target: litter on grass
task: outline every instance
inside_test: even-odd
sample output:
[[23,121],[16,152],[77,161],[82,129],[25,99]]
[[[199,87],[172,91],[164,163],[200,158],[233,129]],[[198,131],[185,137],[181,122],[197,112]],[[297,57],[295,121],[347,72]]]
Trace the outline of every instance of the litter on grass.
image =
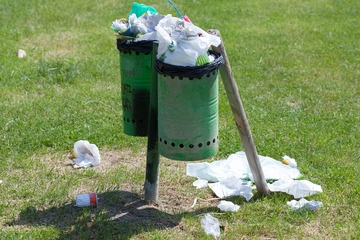
[[210,188],[219,198],[226,198],[234,196],[241,196],[245,197],[246,201],[248,201],[253,197],[252,188],[249,181],[245,181],[238,179],[235,177],[231,177],[220,181],[216,183],[210,183],[208,184]]
[[322,192],[322,190],[321,186],[313,183],[307,180],[295,180],[287,178],[285,179],[281,179],[271,184],[268,184],[269,190],[273,192],[278,192],[276,191],[284,192],[290,195],[293,195],[295,199],[311,196],[318,193]]
[[230,212],[237,212],[239,210],[240,206],[229,201],[223,200],[221,200],[217,206],[221,211]]
[[212,216],[208,213],[204,215],[201,220],[201,225],[207,235],[211,235],[215,237],[215,238],[220,236],[220,223],[218,219]]
[[[198,163],[191,163],[187,164],[187,175],[199,178],[192,184],[198,188],[208,185],[217,196],[221,198],[226,198],[234,196],[243,196],[248,201],[253,197],[252,190],[253,177],[244,151],[229,155],[228,159],[215,161],[211,163],[206,162]],[[297,168],[296,160],[284,155],[282,162],[272,158],[259,155],[259,160],[266,180],[271,181],[276,181],[268,185],[271,192],[281,191],[294,196],[296,199],[310,196],[322,192],[322,187],[307,180],[294,180],[302,176],[300,172]]]
[[86,194],[80,194],[76,196],[76,205],[74,206],[81,207],[85,207],[89,206],[94,207],[94,208],[98,206],[98,198],[96,193],[94,192]]
[[[246,156],[245,152],[241,151],[230,155],[227,159],[215,161],[211,163],[206,162],[196,163],[191,163],[187,164],[187,175],[212,182],[217,182],[228,178],[233,176],[240,179],[249,179],[254,182],[250,167]],[[296,179],[302,176],[299,170],[272,158],[259,155],[259,160],[266,180],[277,180],[283,178],[289,178]]]
[[316,201],[315,200],[309,201],[303,198],[302,197],[299,201],[295,200],[288,201],[287,204],[290,208],[291,206],[291,210],[310,210],[314,211],[319,209],[319,208],[323,206],[322,202]]
[[100,164],[101,158],[98,147],[94,144],[90,144],[88,141],[84,140],[80,140],[76,142],[75,142],[74,146],[73,153],[74,168],[81,168],[92,167],[96,166]]

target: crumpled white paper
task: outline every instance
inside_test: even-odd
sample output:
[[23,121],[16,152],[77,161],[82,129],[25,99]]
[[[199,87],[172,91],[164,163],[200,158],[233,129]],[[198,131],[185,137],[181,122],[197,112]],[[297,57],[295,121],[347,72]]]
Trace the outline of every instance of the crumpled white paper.
[[220,223],[218,219],[212,216],[208,213],[204,215],[201,220],[201,225],[207,235],[211,235],[215,237],[215,238],[220,236]]
[[313,183],[307,180],[295,180],[287,178],[285,178],[277,181],[271,184],[268,184],[269,190],[273,192],[278,192],[276,191],[284,192],[288,194],[293,195],[295,199],[306,197],[322,192],[322,190],[321,186]]
[[229,201],[223,200],[221,200],[217,206],[221,211],[230,212],[237,212],[239,210],[240,206]]
[[252,188],[248,183],[249,182],[238,179],[235,177],[231,177],[220,181],[216,183],[210,183],[208,184],[209,186],[216,195],[220,198],[226,198],[234,196],[243,196],[248,201],[253,197]]
[[74,163],[75,161],[74,168],[79,168],[84,167],[84,168],[92,166],[96,166],[100,164],[101,158],[98,147],[94,144],[90,144],[88,141],[84,140],[80,140],[74,143],[74,150],[75,158],[73,159]]
[[301,210],[299,209],[313,210],[313,211],[317,210],[321,207],[323,206],[322,202],[316,201],[315,200],[309,201],[303,198],[302,197],[299,201],[295,200],[288,201],[287,204],[287,205],[291,207],[291,210]]
[[[240,179],[249,179],[254,182],[254,180],[248,162],[245,152],[241,151],[230,155],[227,159],[215,161],[211,163],[204,162],[198,163],[191,163],[187,164],[187,175],[190,176],[196,177],[200,179],[208,180],[210,182],[217,182],[222,180],[233,176]],[[282,163],[279,161],[272,158],[259,155],[259,160],[266,180],[277,180],[283,178],[289,178],[296,179],[302,177],[300,171],[296,168],[291,167]]]
[[194,185],[197,189],[206,187],[208,186],[208,182],[207,180],[200,179],[196,180],[194,183],[193,181],[193,187]]

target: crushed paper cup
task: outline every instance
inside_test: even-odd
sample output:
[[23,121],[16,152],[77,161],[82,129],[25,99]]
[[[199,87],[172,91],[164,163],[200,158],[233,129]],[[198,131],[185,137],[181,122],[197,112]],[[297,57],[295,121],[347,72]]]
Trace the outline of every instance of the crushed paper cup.
[[88,167],[92,166],[96,166],[100,164],[101,158],[98,147],[94,144],[90,144],[88,141],[84,140],[80,140],[76,142],[75,141],[73,153],[72,154],[74,158],[73,160],[75,163],[74,168]]
[[74,206],[81,207],[89,207],[87,206],[97,207],[98,205],[98,198],[96,193],[94,192],[86,194],[80,194],[76,196],[76,205]]

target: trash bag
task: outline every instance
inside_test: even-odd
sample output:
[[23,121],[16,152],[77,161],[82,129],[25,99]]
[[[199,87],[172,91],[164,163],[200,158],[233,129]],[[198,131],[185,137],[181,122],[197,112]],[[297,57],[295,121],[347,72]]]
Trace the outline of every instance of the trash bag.
[[157,57],[159,60],[169,64],[181,66],[196,66],[198,57],[206,54],[211,46],[218,46],[221,42],[220,37],[209,34],[200,28],[190,23],[178,18],[168,15],[159,21],[155,29],[157,33],[157,40],[159,43]]
[[153,41],[141,41],[127,40],[117,39],[117,47],[120,52],[128,52],[132,51],[140,53],[148,54],[151,53],[152,49]]
[[207,54],[212,55],[216,58],[210,63],[205,65],[199,66],[178,66],[170,64],[165,63],[157,59],[156,62],[156,69],[159,74],[163,74],[165,75],[182,77],[193,78],[198,78],[200,79],[205,75],[219,68],[224,64],[224,60],[223,56],[211,50],[209,50]]
[[201,225],[207,235],[211,235],[215,237],[215,238],[220,236],[220,223],[218,219],[212,216],[208,213],[204,215],[201,220]]

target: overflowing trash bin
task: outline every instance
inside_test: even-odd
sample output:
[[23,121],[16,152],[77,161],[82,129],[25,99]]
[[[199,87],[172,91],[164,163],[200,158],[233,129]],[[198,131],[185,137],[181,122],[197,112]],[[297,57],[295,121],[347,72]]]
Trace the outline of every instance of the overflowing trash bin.
[[[218,125],[218,69],[224,62],[223,57],[211,50],[211,46],[217,46],[222,42],[218,36],[211,35],[193,24],[186,15],[182,16],[170,0],[181,18],[174,17],[170,14],[165,16],[157,13],[154,8],[134,2],[132,9],[127,19],[116,20],[111,27],[120,36],[116,43],[120,53],[121,87],[124,128],[126,134],[134,136],[146,136],[149,125],[149,113],[150,85],[151,81],[157,81],[158,119],[158,138],[159,154],[170,159],[188,161],[205,159],[216,154],[219,146]],[[151,79],[152,71],[157,71],[158,79]],[[157,43],[156,52],[152,52],[153,43]],[[154,53],[156,57],[155,69],[150,69],[155,58]]]
[[170,65],[157,60],[156,65],[156,69],[158,73],[158,105],[159,153],[165,157],[176,160],[183,160],[188,161],[205,159],[214,155],[217,153],[219,144],[218,127],[218,69],[223,62],[223,57],[211,52],[217,58],[210,64],[202,66],[186,67]]
[[150,87],[152,75],[152,61],[153,57],[152,52],[153,44],[153,40],[139,40],[138,37],[143,34],[153,32],[158,20],[162,18],[153,7],[134,2],[132,6],[131,10],[127,19],[116,19],[110,27],[115,31],[117,39],[117,49],[119,50],[120,64],[121,88],[121,92],[123,119],[124,133],[131,136],[147,136],[148,132],[149,118]]

